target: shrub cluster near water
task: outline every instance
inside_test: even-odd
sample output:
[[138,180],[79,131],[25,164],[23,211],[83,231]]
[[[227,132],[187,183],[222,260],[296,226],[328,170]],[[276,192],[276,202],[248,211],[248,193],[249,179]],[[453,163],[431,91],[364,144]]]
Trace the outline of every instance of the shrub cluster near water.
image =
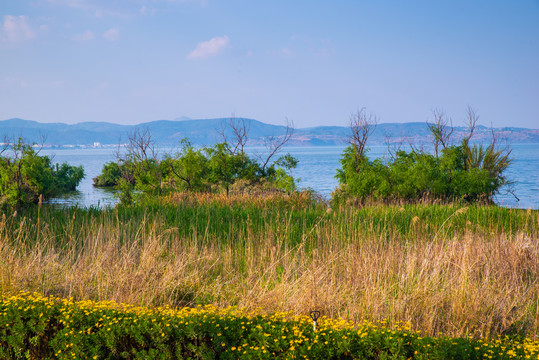
[[340,161],[342,167],[336,171],[340,186],[332,195],[335,202],[354,201],[364,203],[369,200],[392,202],[399,201],[417,202],[425,199],[432,200],[476,202],[492,202],[492,197],[511,182],[504,173],[512,161],[510,148],[498,146],[498,140],[495,133],[488,144],[471,144],[478,117],[472,109],[468,107],[469,133],[462,138],[459,144],[454,144],[451,136],[454,130],[443,114],[435,112],[436,123],[429,125],[433,141],[433,154],[411,145],[410,152],[399,149],[390,153],[391,157],[387,162],[380,159],[371,160],[367,156],[367,141],[376,124],[372,116],[367,116],[363,110],[352,116],[350,145],[346,148]]
[[26,144],[19,138],[16,144],[6,143],[0,151],[0,208],[18,208],[32,204],[36,204],[41,201],[70,191],[74,191],[84,176],[83,166],[75,167],[66,163],[53,165],[50,158],[46,156],[40,156],[33,146]]
[[230,119],[229,123],[223,127],[221,134],[223,141],[212,146],[195,147],[186,139],[180,140],[180,151],[158,156],[155,143],[152,141],[150,132],[136,130],[130,137],[125,153],[114,162],[110,162],[104,165],[102,173],[93,179],[95,186],[117,188],[121,205],[130,205],[137,201],[181,191],[197,193],[230,193],[230,187],[241,183],[259,191],[273,192],[278,191],[290,193],[296,190],[296,182],[292,175],[292,171],[299,162],[289,154],[276,156],[292,134],[292,129],[287,125],[285,134],[277,138],[267,138],[267,153],[263,156],[250,156],[243,150],[247,142],[248,124],[243,120]]

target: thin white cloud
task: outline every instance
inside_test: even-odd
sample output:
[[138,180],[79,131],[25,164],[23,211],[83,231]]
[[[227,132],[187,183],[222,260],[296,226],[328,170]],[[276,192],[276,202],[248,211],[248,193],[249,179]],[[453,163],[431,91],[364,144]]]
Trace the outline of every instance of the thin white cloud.
[[85,32],[81,34],[77,34],[73,36],[73,40],[80,42],[84,42],[93,40],[95,37],[93,32],[89,30],[86,30]]
[[28,85],[28,83],[26,79],[18,78],[10,76],[8,76],[4,78],[4,84],[10,87],[21,88],[26,88]]
[[83,0],[48,0],[49,2],[50,3],[56,5],[64,5],[72,7],[83,7],[85,3],[85,1]]
[[155,6],[159,7],[159,4],[167,4],[171,5],[193,3],[198,3],[202,6],[206,6],[206,0],[145,0],[127,1],[123,0],[119,1],[85,0],[45,0],[52,5],[67,7],[81,10],[93,15],[97,18],[116,17],[126,19],[131,19],[137,16],[154,15],[157,10]]
[[288,48],[282,48],[281,50],[281,54],[283,57],[290,58],[294,56],[294,55],[293,51]]
[[60,5],[78,8],[82,8],[85,7],[85,1],[83,0],[48,0],[48,2],[54,5]]
[[9,42],[19,42],[32,39],[36,36],[28,23],[28,18],[23,15],[19,16],[5,15],[1,30],[0,31],[0,38]]
[[117,28],[113,28],[108,30],[103,34],[103,37],[107,40],[112,42],[115,41],[119,40],[119,32]]
[[151,15],[152,16],[156,14],[158,10],[156,8],[152,7],[150,8],[144,5],[139,9],[139,14],[143,16]]
[[70,7],[68,8],[78,9],[90,14],[99,19],[109,16],[123,18],[132,18],[136,13],[129,1],[109,1],[75,0],[46,0],[51,4],[57,6]]
[[215,37],[207,41],[201,42],[196,46],[194,50],[189,53],[187,57],[194,60],[199,59],[203,59],[215,56],[224,50],[228,45],[230,41],[228,36],[225,35],[220,37]]
[[[171,3],[197,3],[204,6],[205,4],[206,6],[207,2],[206,0],[164,0],[164,2]],[[156,2],[159,0],[154,0],[152,1]]]

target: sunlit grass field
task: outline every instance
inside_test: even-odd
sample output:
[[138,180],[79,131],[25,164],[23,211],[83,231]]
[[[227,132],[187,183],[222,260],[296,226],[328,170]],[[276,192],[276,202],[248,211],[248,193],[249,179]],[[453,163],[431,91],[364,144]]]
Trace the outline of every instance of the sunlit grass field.
[[539,326],[539,211],[513,210],[495,206],[430,204],[331,208],[325,203],[313,200],[306,194],[295,195],[237,196],[179,195],[133,207],[109,209],[85,209],[37,207],[16,213],[3,213],[0,220],[0,289],[4,297],[27,291],[77,300],[110,301],[136,306],[177,308],[210,305],[222,309],[232,306],[247,312],[256,310],[259,314],[289,313],[295,316],[304,316],[317,309],[325,316],[357,324],[384,321],[389,327],[406,322],[412,332],[419,331],[426,336],[495,339],[506,336],[537,339]]

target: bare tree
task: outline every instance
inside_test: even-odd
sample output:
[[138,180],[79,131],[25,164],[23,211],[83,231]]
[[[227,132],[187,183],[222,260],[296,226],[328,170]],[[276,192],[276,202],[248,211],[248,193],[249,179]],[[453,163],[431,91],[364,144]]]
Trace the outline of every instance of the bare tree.
[[366,144],[369,137],[375,130],[378,120],[373,114],[366,115],[365,108],[363,108],[355,113],[351,114],[350,119],[350,123],[351,135],[348,141],[353,148],[356,168],[358,167],[364,154],[366,148]]
[[476,127],[477,122],[479,118],[474,109],[470,106],[468,106],[466,110],[467,114],[467,118],[466,119],[468,123],[468,134],[463,138],[462,142],[465,147],[469,147],[469,142],[473,135]]
[[439,155],[439,150],[441,144],[442,150],[448,147],[450,143],[450,139],[454,130],[452,124],[452,120],[447,118],[444,112],[436,109],[437,110],[433,110],[434,123],[427,123],[429,129],[433,135],[433,143],[436,157],[440,156]]
[[0,150],[0,156],[5,152],[7,151],[10,146],[11,140],[7,135],[4,135],[2,145],[1,143]]
[[[150,173],[152,177],[146,177],[145,184],[150,186],[155,190],[160,191],[162,183],[162,175],[160,169],[160,163],[158,157],[158,152],[148,127],[142,129],[136,128],[132,133],[128,135],[127,152],[124,163],[130,163],[122,172],[122,177],[130,183],[135,183],[135,178],[144,174],[145,173]],[[156,181],[147,181],[151,178]]]
[[475,167],[479,167],[481,162],[484,155],[483,147],[481,146],[470,147],[470,141],[473,136],[476,126],[479,117],[471,106],[468,106],[466,112],[467,112],[466,119],[468,123],[468,134],[464,136],[462,140],[462,144],[463,150],[465,154],[465,169],[468,170]]
[[286,143],[288,143],[294,132],[294,126],[293,122],[287,119],[285,124],[286,128],[284,134],[279,136],[270,136],[264,139],[264,145],[268,151],[268,155],[262,164],[262,170],[265,171],[272,157],[276,155]]
[[397,156],[397,153],[402,150],[403,146],[403,141],[401,140],[397,142],[392,142],[391,139],[392,138],[391,134],[386,133],[384,136],[384,142],[387,147],[387,149],[388,153],[391,158],[391,159],[395,160]]
[[137,128],[128,136],[127,152],[127,156],[135,161],[146,162],[150,160],[157,160],[157,149],[155,148],[155,144],[152,139],[151,134],[148,128],[141,129]]
[[[244,148],[247,142],[251,123],[242,118],[237,120],[233,114],[229,121],[221,123],[221,128],[218,132],[223,140],[225,144],[227,150],[231,155],[242,154],[244,153]],[[231,130],[231,134],[227,133]]]

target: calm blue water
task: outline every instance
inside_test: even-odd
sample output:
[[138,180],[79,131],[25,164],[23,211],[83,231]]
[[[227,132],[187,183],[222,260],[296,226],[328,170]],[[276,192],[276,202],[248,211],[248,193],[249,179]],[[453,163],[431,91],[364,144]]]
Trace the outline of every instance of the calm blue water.
[[[115,149],[80,149],[58,150],[42,150],[41,155],[54,156],[53,161],[60,163],[67,162],[72,165],[84,165],[86,176],[78,187],[78,191],[61,198],[50,200],[54,203],[63,203],[84,206],[95,206],[99,207],[113,205],[116,201],[111,191],[96,188],[92,186],[92,178],[98,175],[106,162],[115,161]],[[511,146],[514,161],[507,171],[507,176],[516,182],[512,189],[519,201],[512,195],[505,193],[498,194],[495,199],[497,203],[509,207],[539,209],[539,144],[515,144]],[[295,177],[300,179],[299,186],[305,188],[310,188],[328,198],[330,194],[338,184],[334,176],[340,166],[339,162],[344,146],[333,146],[329,147],[287,147],[284,151],[290,153],[300,161],[293,173]],[[371,159],[387,156],[387,146],[381,145],[371,147],[369,153]],[[248,152],[253,155],[264,153],[262,148],[251,148]]]

